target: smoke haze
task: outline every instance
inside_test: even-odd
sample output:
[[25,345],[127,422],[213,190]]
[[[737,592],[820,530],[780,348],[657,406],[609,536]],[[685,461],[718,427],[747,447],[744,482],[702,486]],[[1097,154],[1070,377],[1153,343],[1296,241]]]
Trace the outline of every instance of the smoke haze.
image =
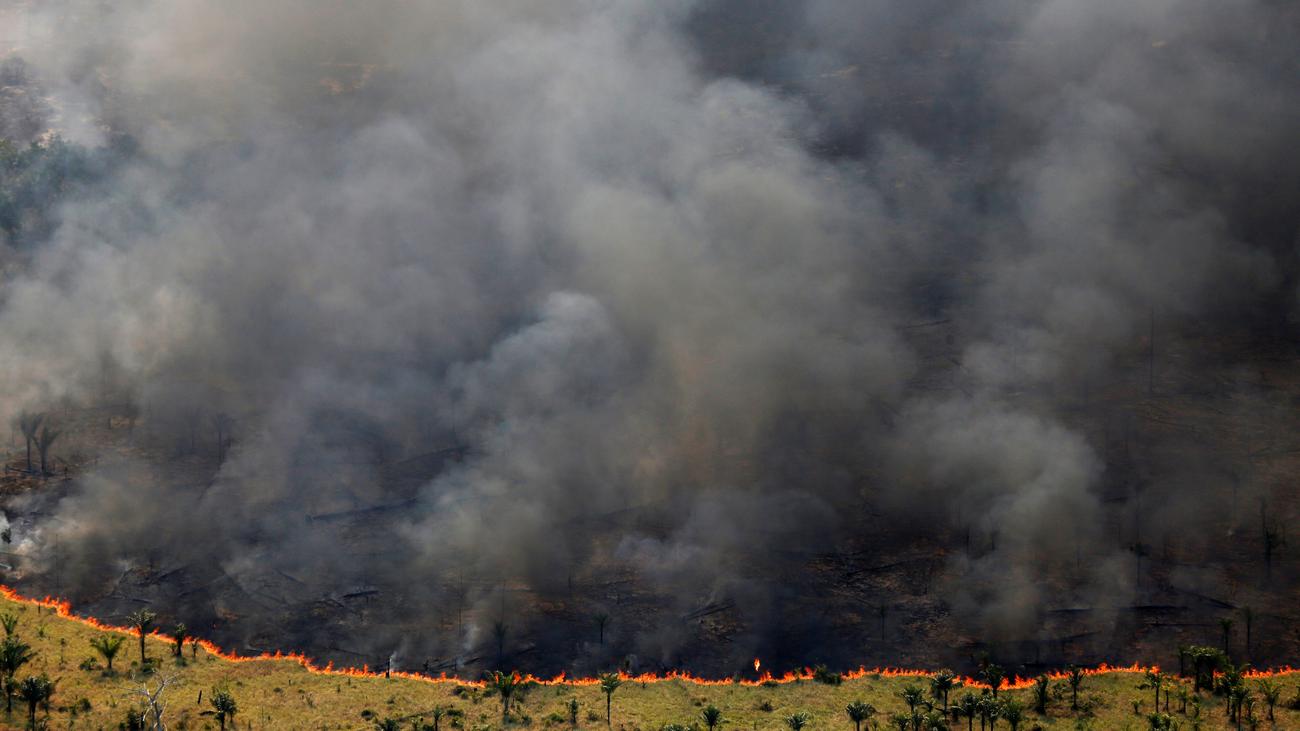
[[[1294,361],[1300,151],[1300,10],[1271,0],[1002,0],[998,2],[553,0],[545,2],[123,2],[9,3],[12,52],[0,71],[0,137],[67,148],[85,181],[70,187],[33,173],[22,185],[55,203],[5,228],[0,326],[0,410],[45,412],[68,431],[54,454],[72,467],[67,483],[6,498],[19,565],[7,580],[58,593],[111,618],[144,602],[240,649],[301,648],[320,658],[470,672],[498,664],[585,673],[618,665],[738,672],[755,654],[785,665],[961,661],[986,648],[1014,663],[1146,659],[1218,628],[1193,597],[1289,615],[1290,559],[1264,569],[1256,525],[1295,517],[1285,455],[1298,432],[1278,363]],[[1153,635],[1132,607],[1182,605],[1190,635]],[[1295,651],[1281,634],[1260,659]]]

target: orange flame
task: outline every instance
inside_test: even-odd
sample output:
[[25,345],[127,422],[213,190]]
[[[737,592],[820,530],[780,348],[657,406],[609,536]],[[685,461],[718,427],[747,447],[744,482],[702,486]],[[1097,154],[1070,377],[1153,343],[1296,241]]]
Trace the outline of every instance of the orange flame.
[[[197,644],[206,652],[228,662],[237,663],[269,661],[293,661],[312,674],[367,678],[393,677],[435,684],[449,683],[478,688],[486,687],[486,682],[469,680],[442,673],[436,676],[404,671],[379,672],[370,670],[368,666],[336,668],[332,662],[319,666],[302,653],[264,653],[255,656],[239,655],[222,650],[210,641],[198,639]],[[618,674],[623,681],[645,684],[678,681],[704,686],[738,685],[751,687],[772,684],[784,684],[813,680],[815,676],[810,667],[776,676],[764,671],[757,679],[727,678],[707,678],[676,670],[660,673],[633,674],[623,671]],[[111,625],[74,613],[69,602],[48,597],[37,599],[22,596],[14,589],[0,584],[0,597],[18,603],[51,609],[60,617],[97,630],[136,636],[132,628]],[[861,667],[841,674],[845,680],[855,680],[867,677],[904,678],[930,678],[936,674],[932,671],[896,668],[870,668]],[[571,678],[562,673],[550,678],[542,678],[529,674],[513,673],[520,681],[545,685],[592,686],[601,683],[599,677]],[[1117,673],[1141,673],[1160,670],[1157,666],[1144,666],[1136,663],[1128,666],[1112,666],[1104,664],[1083,671],[1090,676]],[[1300,673],[1300,669],[1288,665],[1276,669],[1247,671],[1243,676],[1253,679]],[[1035,679],[1016,676],[1003,683],[1002,690],[1019,690],[1033,687]],[[971,677],[961,677],[963,685],[974,688],[989,688],[987,684]],[[155,631],[149,634],[148,638],[171,643],[173,639]],[[1068,673],[1060,670],[1045,674],[1052,680],[1066,679]],[[753,662],[755,672],[759,671],[762,662],[756,657]]]

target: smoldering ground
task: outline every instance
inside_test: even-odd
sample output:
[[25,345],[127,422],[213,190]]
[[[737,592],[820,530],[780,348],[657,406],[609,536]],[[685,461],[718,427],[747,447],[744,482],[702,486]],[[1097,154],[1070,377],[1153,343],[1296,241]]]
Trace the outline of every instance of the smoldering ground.
[[[3,118],[42,119],[83,149],[115,151],[97,179],[59,196],[47,236],[9,234],[0,334],[7,411],[42,411],[71,427],[63,449],[85,454],[70,485],[10,500],[21,580],[112,616],[142,602],[243,647],[295,646],[326,658],[472,671],[496,664],[588,671],[624,662],[732,672],[757,654],[779,663],[952,662],[951,644],[991,648],[1009,661],[1047,658],[1130,661],[1148,653],[1126,612],[1193,584],[1196,595],[1271,606],[1290,584],[1285,563],[1260,580],[1246,535],[1259,499],[1282,521],[1295,504],[1259,464],[1245,430],[1295,431],[1255,372],[1292,347],[1297,230],[1298,12],[1287,4],[1255,1],[761,2],[317,3],[75,3],[24,8],[23,88],[39,99]],[[1190,406],[1230,419],[1162,432],[1147,418]],[[1058,643],[1053,616],[1084,609],[1077,644]],[[1157,541],[1182,540],[1167,565],[1152,557]],[[1177,512],[1142,510],[1177,497]],[[1207,465],[1189,476],[1187,453]]]

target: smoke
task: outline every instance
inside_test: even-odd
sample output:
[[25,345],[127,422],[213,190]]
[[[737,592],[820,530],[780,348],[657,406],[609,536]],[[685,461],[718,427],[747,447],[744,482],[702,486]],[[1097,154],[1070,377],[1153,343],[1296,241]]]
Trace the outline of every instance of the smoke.
[[[923,663],[943,659],[954,635],[991,643],[1052,639],[1046,617],[1063,605],[1090,605],[1091,658],[1131,649],[1114,611],[1153,598],[1151,545],[1187,533],[1187,564],[1214,552],[1227,492],[1220,480],[1190,478],[1184,455],[1195,447],[1211,474],[1243,461],[1235,436],[1156,433],[1134,422],[1188,407],[1184,395],[1232,369],[1240,422],[1272,423],[1250,380],[1255,351],[1221,346],[1228,335],[1291,336],[1297,203],[1296,9],[1263,0],[919,2],[660,2],[224,3],[135,1],[110,8],[93,2],[19,8],[28,37],[2,74],[49,99],[0,94],[0,132],[35,140],[34,118],[104,161],[75,193],[49,197],[47,233],[8,234],[0,334],[5,411],[46,410],[76,437],[75,480],[59,490],[10,502],[26,563],[21,579],[113,613],[143,594],[168,613],[250,647],[291,643],[322,657],[471,669],[503,662],[587,671],[623,662],[729,671],[758,653],[787,662],[896,660],[897,646],[864,647],[875,620],[846,629],[840,616],[871,603],[921,617],[899,630]],[[900,593],[893,578],[843,586],[825,558],[883,566],[913,547],[940,560],[934,587]],[[1247,478],[1243,516],[1267,484]],[[1208,569],[1197,592],[1240,569]],[[1177,514],[1142,513],[1177,493]],[[596,641],[592,616],[604,612],[611,629]]]

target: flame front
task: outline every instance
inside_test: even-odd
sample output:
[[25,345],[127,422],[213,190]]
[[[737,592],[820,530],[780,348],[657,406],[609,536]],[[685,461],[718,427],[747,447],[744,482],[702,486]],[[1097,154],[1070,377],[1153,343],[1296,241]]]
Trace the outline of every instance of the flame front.
[[[442,674],[433,676],[403,671],[375,672],[364,665],[360,668],[335,668],[332,662],[319,666],[301,653],[265,653],[254,656],[243,656],[222,650],[210,641],[199,639],[196,643],[206,652],[229,662],[238,663],[285,660],[295,662],[312,674],[368,678],[393,677],[436,684],[451,683],[468,687],[483,688],[487,683]],[[739,685],[752,687],[768,684],[783,684],[813,680],[815,676],[811,667],[777,676],[765,671],[756,679],[728,678],[717,679],[700,677],[684,671],[632,674],[621,670],[618,676],[624,681],[645,684],[678,681],[705,686]],[[0,584],[0,595],[11,601],[51,609],[60,617],[99,630],[135,636],[137,632],[130,628],[105,624],[93,618],[74,614],[69,602],[48,597],[37,599],[25,597],[12,588]],[[871,676],[891,678],[929,678],[936,674],[932,671],[895,668],[868,669],[861,667],[841,674],[845,680],[855,680]],[[601,683],[598,677],[570,678],[563,673],[550,678],[514,673],[520,681],[546,685],[592,686]],[[1088,676],[1114,673],[1141,673],[1159,670],[1158,666],[1146,666],[1136,663],[1128,666],[1112,666],[1104,664],[1083,671]],[[1265,678],[1300,673],[1300,669],[1289,665],[1269,670],[1250,670],[1243,675],[1248,678]],[[1016,690],[1028,689],[1034,685],[1035,679],[1016,676],[1004,684],[1001,689]],[[964,676],[960,681],[967,687],[988,689],[987,683]],[[1047,673],[1049,679],[1058,680],[1069,676],[1064,670]],[[148,637],[171,644],[171,638],[154,631]],[[756,657],[752,664],[757,673],[761,667],[761,661]]]

